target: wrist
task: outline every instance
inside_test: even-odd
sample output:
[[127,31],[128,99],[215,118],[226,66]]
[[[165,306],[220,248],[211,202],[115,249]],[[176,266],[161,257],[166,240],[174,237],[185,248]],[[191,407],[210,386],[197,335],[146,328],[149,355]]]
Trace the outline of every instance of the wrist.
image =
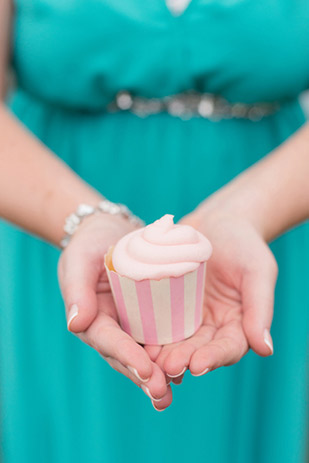
[[213,225],[232,220],[244,221],[257,231],[258,234],[266,241],[272,240],[272,231],[265,220],[265,216],[263,213],[263,199],[261,194],[258,190],[254,191],[252,187],[248,188],[232,183],[215,193],[197,207],[195,218],[197,225],[203,222],[213,229]]
[[64,237],[65,233],[64,228],[67,217],[75,211],[81,202],[81,198],[85,202],[90,206],[95,207],[103,198],[99,193],[89,190],[91,191],[83,191],[87,194],[76,194],[76,197],[68,196],[63,200],[62,204],[55,200],[55,201],[51,198],[46,202],[44,207],[45,223],[47,239],[59,248],[61,241]]
[[100,198],[102,199],[94,206],[82,203],[76,208],[75,212],[72,213],[66,218],[64,228],[65,235],[61,238],[60,244],[62,248],[66,247],[71,239],[86,221],[86,223],[92,222],[92,218],[99,215],[108,225],[108,218],[116,218],[113,223],[124,222],[123,226],[124,230],[128,224],[132,226],[132,229],[144,225],[144,222],[132,213],[125,205],[111,202],[104,198]]
[[252,224],[265,241],[270,241],[291,228],[309,218],[309,184],[308,180],[309,170],[308,156],[309,126],[308,124],[271,153],[245,171],[216,193],[209,200],[209,209],[218,208],[220,214],[228,214],[235,217],[242,217]]
[[89,255],[103,257],[108,251],[110,247],[115,245],[123,236],[137,229],[126,219],[124,217],[102,213],[90,215],[85,218],[69,241],[66,247],[63,249],[62,254],[66,254],[68,252],[85,252]]

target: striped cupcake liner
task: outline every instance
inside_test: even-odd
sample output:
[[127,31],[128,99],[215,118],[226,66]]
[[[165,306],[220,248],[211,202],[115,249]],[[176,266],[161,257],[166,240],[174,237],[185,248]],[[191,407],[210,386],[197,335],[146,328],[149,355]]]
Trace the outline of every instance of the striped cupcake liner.
[[160,280],[148,280],[136,281],[118,274],[111,268],[111,254],[105,255],[105,265],[121,327],[139,343],[144,344],[161,345],[183,340],[193,335],[201,325],[202,319],[206,265],[206,262],[200,264],[196,270],[179,277],[164,278]]

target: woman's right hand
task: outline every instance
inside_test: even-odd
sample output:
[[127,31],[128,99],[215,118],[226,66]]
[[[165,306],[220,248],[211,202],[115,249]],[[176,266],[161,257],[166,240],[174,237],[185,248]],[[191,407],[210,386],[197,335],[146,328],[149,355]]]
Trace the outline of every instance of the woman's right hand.
[[93,348],[117,371],[125,375],[141,388],[150,398],[154,407],[160,411],[168,407],[172,401],[172,391],[161,368],[150,358],[144,347],[138,344],[126,333],[120,327],[104,265],[104,257],[110,245],[114,244],[125,234],[133,230],[133,226],[122,217],[101,214],[88,217],[82,223],[61,255],[58,265],[58,278],[66,309],[68,329]]

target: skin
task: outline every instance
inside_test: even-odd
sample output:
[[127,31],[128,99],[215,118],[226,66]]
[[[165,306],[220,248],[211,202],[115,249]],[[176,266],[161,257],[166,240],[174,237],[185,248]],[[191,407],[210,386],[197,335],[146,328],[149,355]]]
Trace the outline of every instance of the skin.
[[[251,348],[261,356],[272,355],[272,341],[269,333],[272,319],[274,291],[277,275],[277,264],[266,243],[291,227],[307,219],[309,215],[309,181],[309,127],[305,126],[276,150],[209,198],[182,221],[205,233],[212,243],[215,252],[208,264],[206,287],[206,300],[203,323],[198,332],[188,340],[165,346],[141,346],[121,330],[103,268],[103,258],[108,248],[122,236],[132,230],[132,226],[124,219],[103,214],[85,219],[60,257],[58,268],[59,281],[66,310],[69,330],[95,349],[117,371],[128,377],[150,397],[155,408],[161,412],[172,403],[172,392],[169,381],[180,384],[186,368],[196,377],[219,367],[234,364]],[[100,194],[88,185],[31,134],[0,103],[0,216],[57,246],[62,238],[65,218],[81,203],[96,205],[101,198]],[[13,11],[9,0],[0,2],[0,93],[4,96],[6,83],[5,79],[9,49],[9,34]]]
[[[206,235],[212,241],[214,252],[207,266],[205,307],[203,324],[197,333],[189,339],[179,343],[158,348],[149,347],[147,350],[168,375],[177,375],[185,369],[190,369],[191,373],[198,376],[207,369],[206,373],[221,366],[227,366],[237,362],[250,348],[262,356],[272,355],[273,351],[272,341],[269,333],[273,315],[274,293],[278,270],[275,259],[266,243],[297,224],[309,219],[309,185],[306,179],[309,174],[309,126],[307,124],[292,137],[263,159],[206,200],[194,211],[181,221],[193,226]],[[183,375],[179,375],[177,382],[181,381]]]
[[[110,293],[102,282],[103,257],[107,249],[121,237],[132,230],[132,226],[124,219],[103,214],[86,219],[67,248],[61,255],[58,267],[59,281],[64,300],[68,321],[71,317],[70,306],[78,304],[79,310],[78,316],[67,327],[100,353],[115,370],[119,371],[140,387],[143,386],[144,392],[156,399],[161,398],[162,407],[168,406],[172,400],[172,392],[164,373],[156,363],[152,361],[146,351],[125,333],[121,329],[117,322],[116,311]],[[0,217],[11,222],[57,246],[64,234],[63,227],[65,219],[81,203],[96,205],[102,198],[101,194],[88,185],[54,154],[30,133],[6,108],[0,101]],[[5,96],[6,88],[6,74],[9,51],[9,34],[13,13],[12,4],[7,0],[0,2],[0,93]],[[147,380],[147,385],[140,379]],[[102,236],[106,237],[102,244]]]

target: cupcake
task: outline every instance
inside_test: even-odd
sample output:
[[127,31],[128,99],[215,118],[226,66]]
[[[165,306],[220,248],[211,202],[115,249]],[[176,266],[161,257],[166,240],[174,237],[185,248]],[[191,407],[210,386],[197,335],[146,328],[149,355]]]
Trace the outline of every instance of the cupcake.
[[160,345],[180,341],[193,335],[201,325],[204,294],[206,263],[213,251],[210,243],[205,236],[190,226],[174,224],[172,215],[165,215],[154,223],[126,235],[105,255],[105,265],[122,329],[132,336],[138,343]]

